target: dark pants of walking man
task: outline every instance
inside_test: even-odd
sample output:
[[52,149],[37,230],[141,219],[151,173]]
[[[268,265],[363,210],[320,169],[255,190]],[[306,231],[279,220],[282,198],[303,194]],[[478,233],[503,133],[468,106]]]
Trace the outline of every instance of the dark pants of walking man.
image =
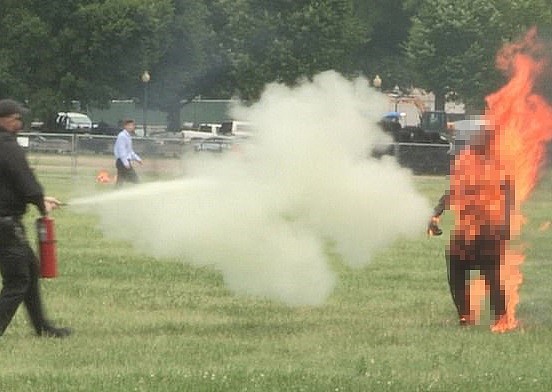
[[114,153],[116,161],[117,175],[117,179],[116,186],[120,187],[125,182],[139,183],[138,177],[132,166],[132,160],[142,165],[142,161],[140,157],[132,148],[132,137],[135,133],[136,126],[135,121],[131,119],[128,119],[123,122],[123,128],[118,135],[114,145]]
[[139,179],[137,174],[132,166],[129,168],[125,167],[121,160],[117,158],[116,165],[117,171],[117,175],[116,186],[121,186],[125,182],[138,183]]

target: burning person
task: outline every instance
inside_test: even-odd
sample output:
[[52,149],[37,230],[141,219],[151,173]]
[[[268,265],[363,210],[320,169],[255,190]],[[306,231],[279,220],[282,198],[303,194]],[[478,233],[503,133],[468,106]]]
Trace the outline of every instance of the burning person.
[[[494,325],[501,323],[501,319],[506,316],[506,291],[501,267],[510,237],[510,216],[514,206],[514,184],[505,167],[497,150],[499,134],[490,129],[483,129],[481,133],[473,136],[468,148],[459,153],[452,166],[450,190],[448,197],[448,203],[455,216],[455,227],[452,233],[447,251],[449,274],[448,278],[452,296],[457,309],[461,326],[478,323],[479,309],[486,293],[489,294],[491,311],[494,317]],[[470,292],[470,286],[472,271],[478,271],[485,282],[485,290],[477,293]]]
[[[473,136],[479,134],[484,127],[488,126],[487,122],[484,117],[475,116],[467,119],[455,122],[452,128],[454,132],[454,139],[448,152],[451,157],[451,165],[452,165],[456,156],[462,151],[469,146],[471,139],[477,140],[477,138],[473,138]],[[442,195],[435,206],[426,231],[429,236],[440,236],[443,232],[439,225],[440,219],[445,210],[449,209],[449,192],[447,189]]]
[[[552,47],[539,39],[536,29],[531,29],[522,39],[504,46],[497,55],[497,66],[509,80],[501,89],[486,97],[485,120],[491,120],[482,127],[483,133],[474,139],[470,139],[470,146],[457,155],[453,164],[448,204],[455,216],[455,225],[447,252],[450,288],[462,325],[477,324],[483,298],[488,294],[494,320],[491,330],[495,332],[504,332],[517,328],[518,322],[514,313],[519,300],[518,288],[523,280],[520,267],[524,260],[523,247],[512,245],[511,240],[518,239],[525,221],[521,209],[522,203],[528,199],[538,180],[546,155],[546,144],[552,140],[552,93],[549,88],[552,77]],[[480,272],[479,278],[472,279],[473,270]]]

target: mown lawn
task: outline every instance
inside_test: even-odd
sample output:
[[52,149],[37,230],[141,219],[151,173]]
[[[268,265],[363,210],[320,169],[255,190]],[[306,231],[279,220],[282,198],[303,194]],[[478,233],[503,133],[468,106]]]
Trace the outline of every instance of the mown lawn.
[[[458,326],[446,279],[444,253],[451,222],[448,214],[443,221],[445,236],[428,239],[422,232],[417,239],[399,242],[378,254],[369,266],[359,269],[349,269],[328,249],[340,277],[338,286],[327,303],[318,307],[290,307],[274,302],[232,295],[224,286],[221,275],[212,269],[194,267],[177,260],[157,260],[134,251],[130,245],[104,236],[98,228],[96,216],[78,214],[67,208],[55,213],[58,234],[59,278],[41,282],[48,312],[57,323],[74,327],[75,335],[65,340],[40,339],[33,336],[23,308],[0,341],[0,391],[430,391],[548,391],[552,389],[552,292],[551,229],[545,230],[540,226],[550,219],[552,176],[547,174],[525,209],[528,219],[524,236],[527,258],[523,267],[524,277],[518,314],[521,324],[518,330],[505,334],[492,334],[486,326],[463,328]],[[93,176],[96,169],[93,164],[89,169],[80,167],[77,176],[37,167],[37,173],[49,193],[65,199],[97,190]],[[416,177],[416,184],[433,204],[447,185],[445,177]],[[33,210],[28,216],[29,227],[36,214]]]

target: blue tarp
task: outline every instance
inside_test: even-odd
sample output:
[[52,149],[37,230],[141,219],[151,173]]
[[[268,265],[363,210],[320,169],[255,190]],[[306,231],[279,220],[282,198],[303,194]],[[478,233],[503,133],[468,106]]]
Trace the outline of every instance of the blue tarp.
[[389,112],[384,115],[384,118],[390,119],[392,118],[396,118],[396,119],[400,118],[400,113],[395,111],[391,112]]

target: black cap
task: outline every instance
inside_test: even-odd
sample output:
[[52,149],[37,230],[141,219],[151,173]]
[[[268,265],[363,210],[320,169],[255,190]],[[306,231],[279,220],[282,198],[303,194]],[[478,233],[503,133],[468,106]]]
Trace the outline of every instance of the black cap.
[[14,114],[19,114],[23,115],[30,111],[20,103],[14,100],[10,99],[2,99],[0,102],[0,118],[6,117],[10,116]]

